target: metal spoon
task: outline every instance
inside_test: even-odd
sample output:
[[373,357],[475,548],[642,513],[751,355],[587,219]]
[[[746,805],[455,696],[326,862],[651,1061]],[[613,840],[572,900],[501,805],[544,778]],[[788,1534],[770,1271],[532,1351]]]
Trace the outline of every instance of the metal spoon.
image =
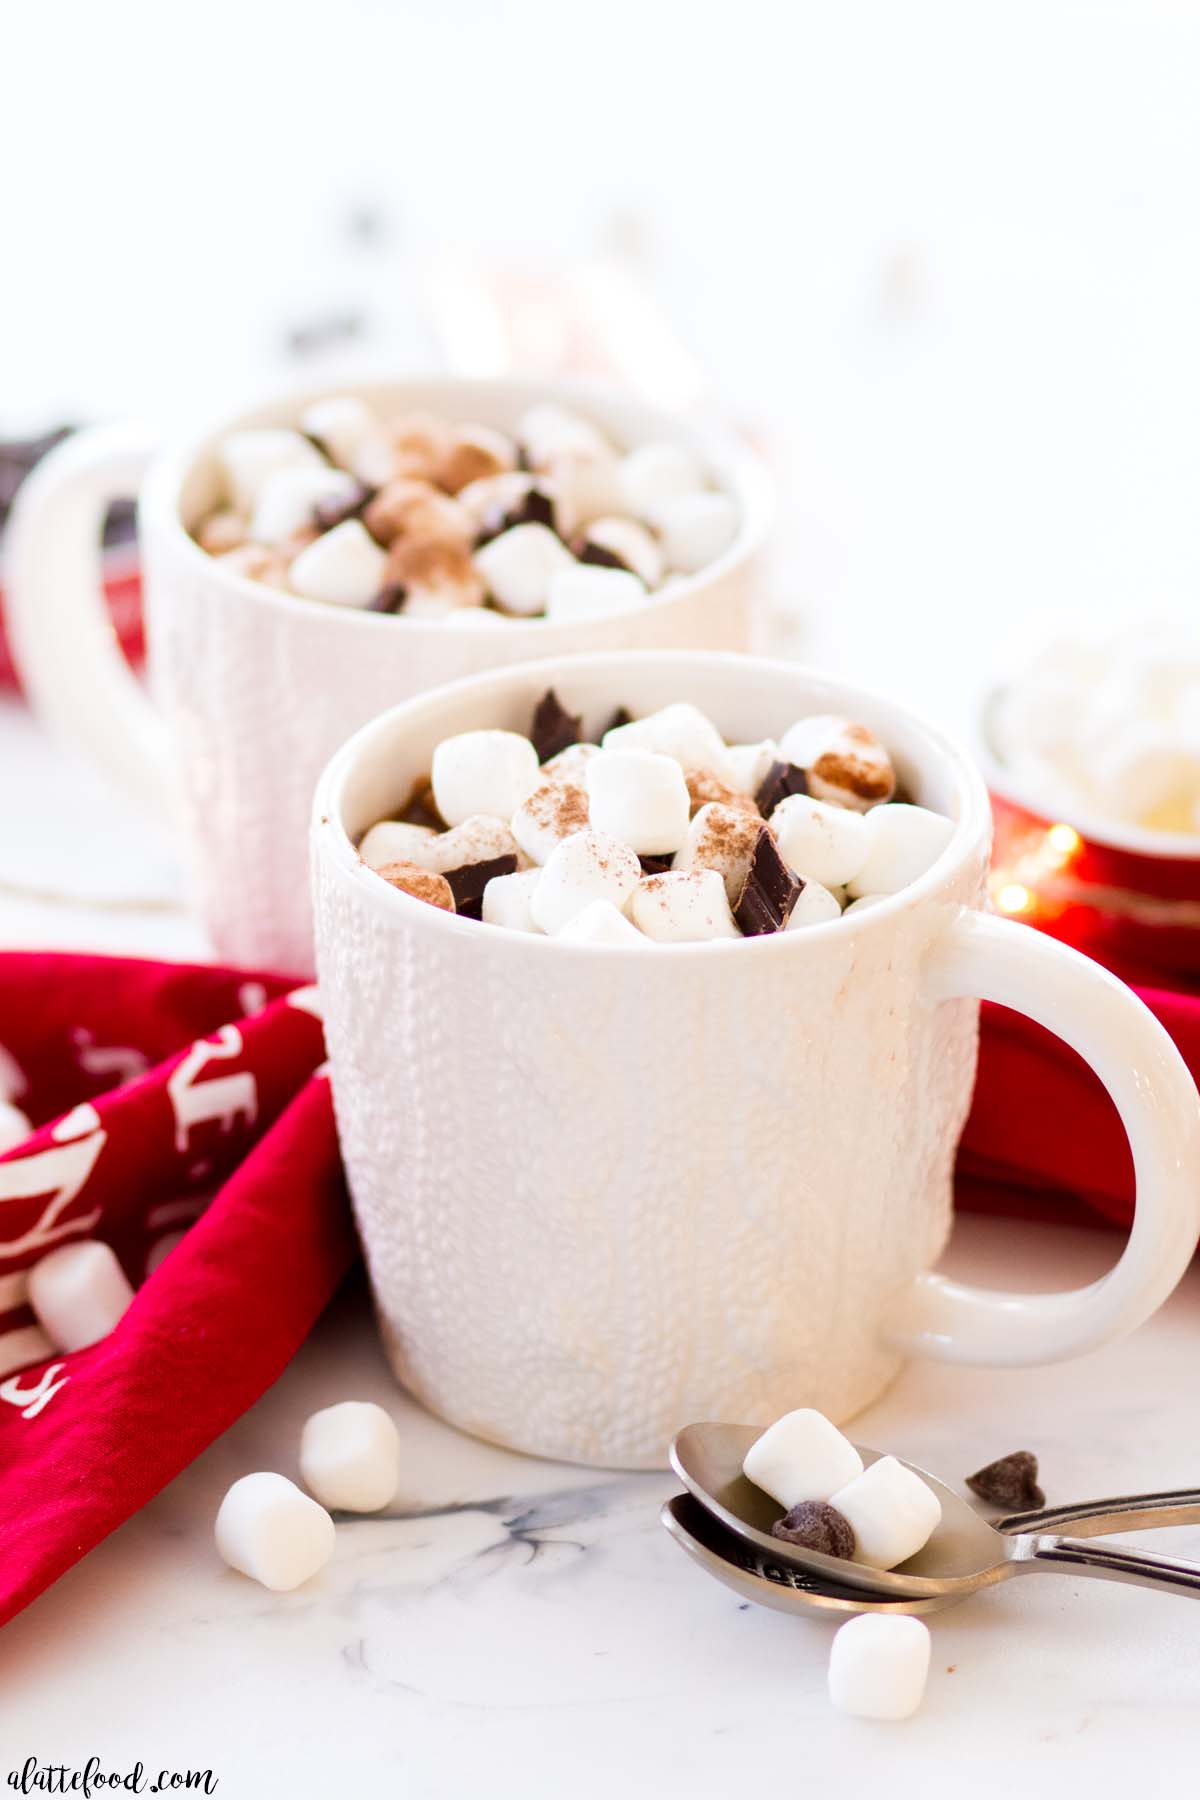
[[[705,1422],[685,1428],[671,1445],[671,1463],[692,1495],[725,1529],[765,1561],[812,1575],[822,1590],[859,1590],[874,1600],[949,1602],[1018,1574],[1054,1571],[1126,1582],[1200,1597],[1200,1565],[1110,1545],[1093,1545],[1041,1531],[1041,1525],[1081,1522],[1083,1537],[1102,1531],[1128,1531],[1144,1526],[1200,1523],[1200,1495],[1193,1491],[1093,1503],[1009,1517],[993,1526],[941,1481],[910,1464],[939,1496],[943,1519],[925,1547],[900,1568],[886,1571],[785,1544],[770,1535],[779,1505],[742,1475],[743,1458],[762,1428]],[[864,1464],[875,1462],[882,1453],[858,1445]]]

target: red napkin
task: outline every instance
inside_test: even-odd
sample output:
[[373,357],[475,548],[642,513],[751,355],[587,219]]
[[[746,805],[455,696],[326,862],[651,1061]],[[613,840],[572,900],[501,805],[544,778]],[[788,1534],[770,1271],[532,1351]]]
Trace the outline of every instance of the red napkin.
[[[19,1610],[153,1495],[242,1413],[283,1371],[355,1255],[312,989],[246,972],[73,955],[0,954],[0,1084],[42,1128],[0,1161],[0,1624]],[[1034,1218],[1097,1217],[1123,1223],[1131,1216],[1132,1178],[1123,1132],[1099,1084],[1074,1053],[1017,1015],[985,1007],[979,1082],[958,1165],[958,1203]],[[112,1336],[73,1355],[51,1355],[23,1299],[23,1271],[54,1245],[92,1235],[112,1243],[138,1293]],[[1143,996],[1171,1032],[1193,1070],[1200,1068],[1200,999],[1147,990]]]
[[[51,1121],[0,1161],[0,1623],[12,1616],[159,1490],[247,1408],[282,1371],[352,1262],[354,1247],[311,988],[233,971],[90,957],[0,954],[0,1084],[36,1121]],[[111,1242],[138,1292],[123,1320],[108,1339],[72,1355],[51,1356],[23,1300],[23,1271],[50,1248],[93,1235]]]

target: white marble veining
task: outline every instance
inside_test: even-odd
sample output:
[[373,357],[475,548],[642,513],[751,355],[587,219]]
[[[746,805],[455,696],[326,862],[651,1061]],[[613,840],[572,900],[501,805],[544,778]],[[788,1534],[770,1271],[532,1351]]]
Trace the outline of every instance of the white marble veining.
[[[494,1794],[532,1800],[636,1794],[715,1796],[730,1790],[851,1791],[887,1772],[894,1794],[1051,1792],[1060,1780],[1112,1794],[1147,1785],[1147,1756],[1165,1768],[1194,1749],[1200,1681],[1200,1614],[1184,1600],[1052,1576],[1013,1584],[931,1619],[935,1654],[926,1706],[913,1722],[884,1727],[835,1716],[823,1695],[829,1627],[742,1606],[683,1558],[656,1522],[660,1501],[676,1487],[669,1475],[610,1476],[523,1459],[463,1437],[424,1414],[390,1384],[361,1287],[342,1297],[275,1389],[155,1501],[0,1635],[0,1775],[22,1758],[213,1767],[225,1796],[390,1791],[415,1800]],[[1028,1375],[913,1367],[855,1425],[863,1441],[895,1448],[953,1479],[1018,1444],[1038,1450],[1051,1499],[1196,1481],[1199,1410],[1190,1376],[1200,1276],[1194,1273],[1154,1323],[1082,1362]],[[309,1410],[348,1397],[379,1400],[396,1416],[405,1450],[402,1491],[387,1516],[343,1521],[332,1565],[293,1595],[272,1595],[221,1566],[211,1543],[212,1516],[229,1481],[258,1466],[295,1474],[299,1428]],[[1115,1253],[1112,1235],[965,1220],[949,1260],[958,1272],[993,1283],[1085,1281]],[[1200,1556],[1200,1531],[1141,1535],[1138,1541]]]

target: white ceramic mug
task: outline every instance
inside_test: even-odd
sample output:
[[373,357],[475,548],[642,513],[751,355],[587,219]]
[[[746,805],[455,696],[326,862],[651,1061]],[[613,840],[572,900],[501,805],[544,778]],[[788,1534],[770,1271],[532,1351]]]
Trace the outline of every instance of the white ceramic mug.
[[[7,616],[23,684],[37,710],[165,823],[180,825],[196,900],[218,952],[233,960],[307,973],[312,964],[306,849],[313,783],[326,760],[351,731],[394,702],[477,671],[543,654],[696,645],[739,651],[751,647],[755,562],[769,514],[765,474],[750,453],[635,401],[586,382],[423,380],[349,384],[385,411],[420,410],[507,427],[534,401],[550,398],[581,409],[625,447],[653,438],[669,438],[696,446],[717,482],[737,498],[742,518],[736,539],[719,560],[633,611],[575,624],[478,615],[454,625],[317,604],[241,578],[201,550],[188,533],[220,495],[213,446],[229,431],[252,425],[293,424],[313,394],[293,394],[229,419],[188,445],[159,454],[138,427],[103,428],[75,437],[42,463],[20,490],[9,532]],[[100,521],[112,499],[138,493],[153,702],[118,653],[102,603],[99,566]]]
[[[1135,996],[1098,966],[1040,934],[982,912],[990,817],[982,780],[965,756],[898,706],[792,665],[721,655],[652,653],[539,663],[471,680],[394,709],[357,733],[319,780],[312,838],[317,953],[341,1142],[389,1354],[399,1379],[437,1412],[477,1435],[536,1454],[616,1466],[659,1465],[675,1429],[695,1419],[761,1422],[803,1403],[841,1420],[871,1401],[910,1355],[1000,1366],[1071,1358],[1139,1324],[1162,1302],[1188,1264],[1200,1226],[1200,1099],[1170,1038]],[[735,943],[607,948],[568,945],[458,919],[390,888],[357,859],[355,837],[401,801],[445,735],[488,725],[526,731],[534,702],[550,683],[593,731],[620,704],[638,715],[679,699],[698,704],[733,741],[776,735],[807,712],[845,713],[870,725],[890,749],[907,791],[957,821],[950,846],[926,874],[897,896],[828,924]],[[971,1097],[981,996],[1028,1013],[1077,1049],[1104,1080],[1129,1133],[1137,1179],[1136,1218],[1120,1262],[1101,1282],[1077,1292],[1032,1295],[986,1292],[929,1273],[948,1239],[954,1154]]]

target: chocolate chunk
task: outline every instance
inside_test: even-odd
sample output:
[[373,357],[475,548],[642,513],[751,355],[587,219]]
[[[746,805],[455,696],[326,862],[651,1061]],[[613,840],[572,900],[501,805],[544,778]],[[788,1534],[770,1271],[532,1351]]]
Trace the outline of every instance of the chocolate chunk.
[[574,540],[571,547],[578,561],[582,563],[623,571],[636,573],[625,560],[608,548],[589,539],[586,534],[582,534]]
[[475,547],[480,548],[504,532],[520,524],[537,523],[555,530],[553,499],[546,490],[536,485],[531,485],[520,501],[506,508],[497,508],[485,516],[475,541]]
[[632,722],[633,716],[624,706],[618,707],[602,729],[596,741],[600,742],[609,731],[617,729]]
[[541,764],[579,741],[583,717],[568,713],[559,700],[555,691],[551,687],[542,697],[535,708],[530,735]]
[[857,1546],[852,1525],[839,1510],[826,1502],[806,1501],[793,1506],[786,1515],[772,1525],[772,1535],[778,1539],[830,1556],[852,1560]]
[[764,817],[768,817],[781,800],[793,794],[804,794],[808,792],[805,772],[794,764],[777,761],[773,763],[755,796],[756,805]]
[[661,874],[670,871],[673,867],[673,855],[641,855],[639,859],[643,873],[647,875]]
[[390,614],[394,614],[402,610],[407,597],[407,589],[403,584],[392,582],[384,585],[368,604],[367,610]]
[[514,873],[517,867],[517,858],[510,854],[483,861],[463,865],[444,874],[453,895],[457,912],[461,915],[478,919],[481,913],[482,896],[487,883],[493,878]]
[[734,909],[734,916],[744,935],[749,936],[777,932],[785,926],[805,884],[783,861],[771,833],[764,824],[758,832],[749,871]]
[[364,509],[374,497],[376,490],[357,482],[355,493],[346,497],[327,500],[318,503],[313,512],[313,522],[319,531],[325,532],[351,519],[360,517]]
[[404,807],[398,815],[400,822],[428,827],[440,833],[448,828],[435,803],[431,783],[426,779],[415,786]]
[[1037,1483],[1038,1459],[1032,1452],[1018,1451],[999,1458],[966,1479],[966,1486],[986,1503],[1010,1511],[1028,1510],[1045,1506],[1045,1493]]

